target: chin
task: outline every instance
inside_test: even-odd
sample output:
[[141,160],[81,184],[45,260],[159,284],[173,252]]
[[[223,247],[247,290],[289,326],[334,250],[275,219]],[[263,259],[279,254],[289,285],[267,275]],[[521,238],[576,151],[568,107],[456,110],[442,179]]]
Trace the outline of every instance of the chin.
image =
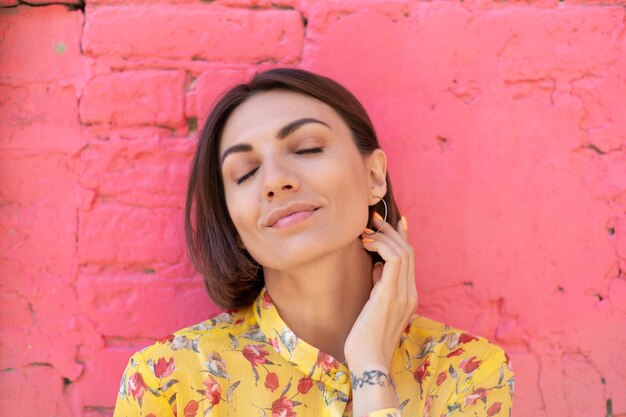
[[272,253],[268,254],[266,250],[260,257],[254,259],[261,259],[267,261],[260,263],[269,268],[279,270],[286,270],[315,260],[342,250],[351,244],[355,243],[359,243],[354,236],[334,236],[328,237],[303,233],[298,236],[289,236],[280,241],[267,242],[265,248],[272,248]]

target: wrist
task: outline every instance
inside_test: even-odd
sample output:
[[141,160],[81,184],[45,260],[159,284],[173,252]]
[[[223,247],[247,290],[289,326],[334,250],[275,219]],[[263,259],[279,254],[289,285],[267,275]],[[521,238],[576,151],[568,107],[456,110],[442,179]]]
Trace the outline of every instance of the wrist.
[[395,384],[388,369],[382,366],[367,366],[361,369],[354,369],[350,368],[350,373],[353,398],[353,416],[363,416],[373,411],[390,408],[398,408],[399,401],[396,390]]
[[385,387],[389,387],[395,390],[395,383],[392,378],[390,370],[386,366],[380,365],[368,365],[370,366],[361,365],[359,366],[349,366],[351,386],[354,391],[367,388],[368,386]]

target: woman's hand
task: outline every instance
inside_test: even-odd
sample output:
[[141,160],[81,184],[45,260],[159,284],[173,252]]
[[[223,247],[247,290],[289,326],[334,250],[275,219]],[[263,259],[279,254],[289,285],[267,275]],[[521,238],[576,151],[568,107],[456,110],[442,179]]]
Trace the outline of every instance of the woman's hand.
[[[391,363],[393,355],[409,319],[416,308],[418,299],[414,276],[414,254],[407,237],[406,219],[403,217],[396,230],[375,212],[374,227],[380,228],[378,233],[371,235],[364,232],[362,236],[365,249],[378,252],[386,263],[374,265],[372,272],[373,288],[369,298],[351,329],[344,346],[344,352],[350,371],[351,383],[353,391],[353,416],[365,416],[374,410],[385,410],[390,414],[399,415],[398,398],[391,375]],[[374,232],[366,229],[368,233]]]
[[418,298],[415,280],[414,252],[408,240],[405,217],[398,224],[397,230],[375,213],[374,218],[374,225],[377,229],[382,226],[378,233],[371,235],[373,231],[369,229],[362,234],[364,249],[378,252],[386,264],[376,264],[372,271],[373,288],[368,300],[354,324],[345,342],[344,353],[350,369],[362,371],[372,370],[376,367],[385,368],[388,372],[391,368],[392,357],[410,317],[417,307]]

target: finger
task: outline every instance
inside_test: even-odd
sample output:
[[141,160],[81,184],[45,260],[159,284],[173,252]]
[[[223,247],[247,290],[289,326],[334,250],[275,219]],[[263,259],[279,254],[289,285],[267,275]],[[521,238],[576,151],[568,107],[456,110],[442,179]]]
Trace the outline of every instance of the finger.
[[398,251],[401,252],[403,257],[406,268],[402,272],[398,284],[400,289],[410,302],[415,302],[416,295],[415,282],[415,264],[413,252],[413,248],[408,241],[408,223],[405,217],[403,215],[395,229],[390,224],[385,222],[385,228],[388,224],[390,230],[396,231],[399,239],[391,239],[394,234],[390,233],[382,235],[392,240],[398,247]]
[[[409,251],[409,260],[407,277],[406,284],[406,291],[410,296],[415,298],[415,303],[417,303],[417,292],[415,278],[415,270],[414,251]],[[399,234],[405,239],[412,249],[412,245],[408,242],[408,222],[405,216],[402,216],[400,221],[398,221],[397,229]]]
[[[387,330],[392,333],[392,337],[398,337],[407,324],[414,311],[413,302],[406,288],[407,275],[410,274],[407,260],[402,258],[399,253],[402,249],[394,246],[394,242],[384,235],[378,233],[372,236],[365,235],[364,240],[364,246],[366,250],[377,251],[386,262],[384,266],[380,268],[380,277],[372,290],[372,294],[376,291],[382,292],[381,296],[384,301],[397,315]],[[374,270],[373,275],[379,273]],[[378,269],[377,265],[374,269]]]
[[378,253],[385,262],[381,278],[387,285],[392,286],[392,290],[396,292],[396,281],[398,280],[393,277],[397,277],[401,269],[401,259],[394,248],[382,240],[373,239],[373,236],[367,236],[362,239],[364,248],[369,251]]
[[382,233],[394,240],[397,244],[402,246],[408,249],[410,246],[405,236],[400,235],[398,231],[389,223],[383,220],[378,213],[375,212],[373,219],[373,226],[377,229],[379,229],[379,233]]
[[364,238],[368,238],[372,240],[369,244],[365,243],[365,248],[369,250],[371,248],[377,251],[386,262],[385,269],[389,263],[397,263],[394,267],[398,272],[386,278],[393,281],[393,287],[394,297],[400,300],[408,298],[407,288],[408,260],[408,255],[405,249],[387,236],[380,233],[372,235],[363,234]]

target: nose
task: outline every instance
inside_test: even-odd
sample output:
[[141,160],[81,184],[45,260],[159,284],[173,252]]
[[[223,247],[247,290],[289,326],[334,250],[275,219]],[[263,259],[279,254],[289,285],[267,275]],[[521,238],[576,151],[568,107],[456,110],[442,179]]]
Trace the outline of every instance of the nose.
[[282,193],[298,190],[299,186],[299,181],[293,170],[289,167],[287,162],[275,160],[273,161],[265,161],[265,172],[263,180],[263,192],[264,198],[269,201]]

